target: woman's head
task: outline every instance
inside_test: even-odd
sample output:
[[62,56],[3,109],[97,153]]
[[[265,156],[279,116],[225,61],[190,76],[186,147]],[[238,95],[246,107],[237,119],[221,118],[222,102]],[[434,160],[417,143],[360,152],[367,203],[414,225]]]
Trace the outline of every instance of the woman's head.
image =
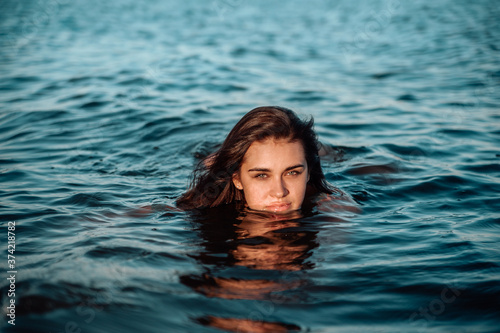
[[299,140],[291,141],[287,139],[268,138],[261,141],[254,141],[245,154],[238,171],[233,174],[232,180],[237,189],[242,191],[247,205],[250,209],[275,212],[287,212],[300,209],[305,196],[308,182],[310,178],[308,164],[305,157],[305,151],[303,145]]
[[218,151],[202,161],[194,173],[194,177],[190,189],[178,199],[178,206],[189,208],[213,207],[237,201],[245,202],[250,209],[276,211],[288,211],[300,209],[307,190],[331,193],[329,186],[326,182],[321,168],[318,153],[318,142],[313,127],[313,120],[303,121],[291,110],[280,107],[260,107],[250,111],[235,125]]

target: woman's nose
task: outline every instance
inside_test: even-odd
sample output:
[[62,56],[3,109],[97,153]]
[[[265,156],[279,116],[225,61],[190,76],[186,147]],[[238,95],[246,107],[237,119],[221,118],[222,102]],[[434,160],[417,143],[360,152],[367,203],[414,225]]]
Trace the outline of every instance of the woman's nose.
[[285,197],[289,192],[288,191],[285,183],[283,179],[281,177],[279,178],[275,178],[272,185],[271,192],[272,196],[279,198]]

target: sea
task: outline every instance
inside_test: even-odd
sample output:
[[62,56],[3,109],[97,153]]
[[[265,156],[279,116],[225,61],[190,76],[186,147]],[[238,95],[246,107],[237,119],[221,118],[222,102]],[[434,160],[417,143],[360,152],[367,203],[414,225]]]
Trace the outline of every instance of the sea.
[[[1,308],[0,331],[9,333],[216,332],[500,332],[500,5],[495,0],[323,0],[299,1],[255,0],[111,1],[83,0],[0,0],[0,298]],[[215,150],[238,120],[252,108],[274,104],[292,109],[303,118],[313,117],[318,138],[331,152],[321,160],[327,181],[354,199],[358,211],[336,208],[324,210],[313,205],[295,217],[272,219],[224,207],[200,211],[175,210],[175,201],[188,187],[191,175],[199,160]]]

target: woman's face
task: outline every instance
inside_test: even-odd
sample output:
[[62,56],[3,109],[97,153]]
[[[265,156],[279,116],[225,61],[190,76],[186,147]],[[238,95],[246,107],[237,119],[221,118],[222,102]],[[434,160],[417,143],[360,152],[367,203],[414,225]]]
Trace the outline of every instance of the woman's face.
[[298,141],[291,142],[287,139],[278,139],[271,138],[263,141],[255,141],[248,149],[243,159],[239,172],[233,175],[233,183],[238,189],[243,191],[246,202],[249,208],[256,210],[284,213],[300,209],[305,195],[307,183],[309,179],[309,172],[302,143]]

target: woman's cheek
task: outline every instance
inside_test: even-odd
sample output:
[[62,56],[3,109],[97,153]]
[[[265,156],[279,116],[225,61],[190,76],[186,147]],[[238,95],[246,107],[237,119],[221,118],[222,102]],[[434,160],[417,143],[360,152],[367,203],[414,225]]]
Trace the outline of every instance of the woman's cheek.
[[247,187],[247,191],[244,191],[245,196],[247,203],[252,209],[262,209],[264,208],[264,204],[265,194],[264,184],[251,184],[251,185]]

